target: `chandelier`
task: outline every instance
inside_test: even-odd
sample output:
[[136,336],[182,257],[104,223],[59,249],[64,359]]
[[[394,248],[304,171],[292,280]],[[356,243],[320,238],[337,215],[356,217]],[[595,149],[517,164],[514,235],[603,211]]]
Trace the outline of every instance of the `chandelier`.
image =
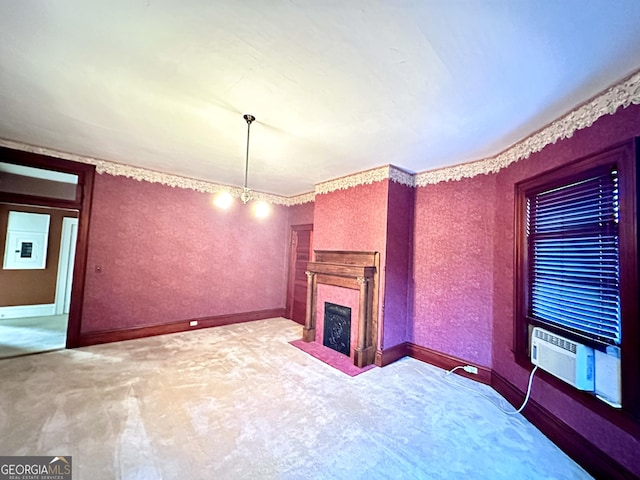
[[[248,185],[249,157],[250,129],[251,123],[257,119],[252,115],[246,113],[243,117],[247,124],[247,134],[246,147],[245,164],[244,185],[239,197],[244,205],[252,201],[252,209],[255,216],[259,218],[264,218],[269,216],[271,208],[269,204],[263,200],[259,199],[260,195],[255,195]],[[223,210],[229,209],[233,202],[233,197],[229,191],[226,190],[219,193],[214,200],[214,204],[219,208]]]

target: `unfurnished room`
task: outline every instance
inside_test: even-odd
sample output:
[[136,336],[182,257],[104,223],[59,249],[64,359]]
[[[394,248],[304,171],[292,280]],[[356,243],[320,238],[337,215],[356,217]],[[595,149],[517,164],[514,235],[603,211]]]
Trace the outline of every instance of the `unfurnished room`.
[[0,479],[631,479],[640,478],[640,344],[638,240],[640,137],[640,1],[586,0],[211,1],[182,0],[77,1],[5,0],[0,11]]

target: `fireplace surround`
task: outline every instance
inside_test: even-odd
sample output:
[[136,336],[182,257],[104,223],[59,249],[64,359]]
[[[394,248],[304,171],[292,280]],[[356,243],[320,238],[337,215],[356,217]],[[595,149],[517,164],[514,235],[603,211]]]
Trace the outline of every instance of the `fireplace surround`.
[[308,281],[306,318],[303,330],[303,340],[308,343],[316,340],[316,314],[317,288],[318,284],[325,284],[359,291],[359,305],[357,318],[351,318],[351,328],[356,330],[355,340],[350,343],[350,356],[355,366],[363,367],[374,363],[377,340],[378,291],[379,252],[314,250],[314,261],[308,263],[306,274]]

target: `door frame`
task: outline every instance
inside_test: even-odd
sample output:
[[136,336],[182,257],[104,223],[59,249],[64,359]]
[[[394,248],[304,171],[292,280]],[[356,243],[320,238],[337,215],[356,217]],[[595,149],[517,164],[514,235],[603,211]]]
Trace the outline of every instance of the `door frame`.
[[72,290],[73,271],[69,272],[69,265],[73,268],[75,256],[75,248],[77,241],[77,229],[75,241],[73,238],[73,227],[78,225],[78,219],[73,217],[63,217],[62,229],[56,286],[55,303],[55,315],[65,314],[67,294],[70,289]]
[[297,225],[290,225],[289,242],[288,267],[287,288],[285,310],[285,314],[286,318],[292,319],[293,315],[295,286],[295,277],[297,250],[297,232],[302,231],[310,231],[310,256],[309,261],[313,261],[313,224],[301,224]]
[[89,230],[95,173],[96,169],[94,165],[70,161],[35,153],[12,149],[7,147],[0,146],[0,158],[3,162],[78,175],[78,181],[75,200],[62,200],[38,196],[0,192],[0,202],[78,210],[78,231],[75,260],[73,271],[73,288],[67,329],[66,348],[72,348],[81,346],[82,311],[85,285],[85,275],[87,264]]

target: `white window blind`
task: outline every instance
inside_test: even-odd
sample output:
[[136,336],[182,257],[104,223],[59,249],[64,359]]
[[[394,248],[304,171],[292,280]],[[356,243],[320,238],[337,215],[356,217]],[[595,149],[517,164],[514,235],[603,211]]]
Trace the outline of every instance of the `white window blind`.
[[619,284],[618,187],[618,171],[610,170],[592,174],[583,180],[567,185],[533,194],[527,198],[529,278],[529,294],[528,315],[535,320],[568,330],[590,339],[610,344],[621,344],[621,322]]

